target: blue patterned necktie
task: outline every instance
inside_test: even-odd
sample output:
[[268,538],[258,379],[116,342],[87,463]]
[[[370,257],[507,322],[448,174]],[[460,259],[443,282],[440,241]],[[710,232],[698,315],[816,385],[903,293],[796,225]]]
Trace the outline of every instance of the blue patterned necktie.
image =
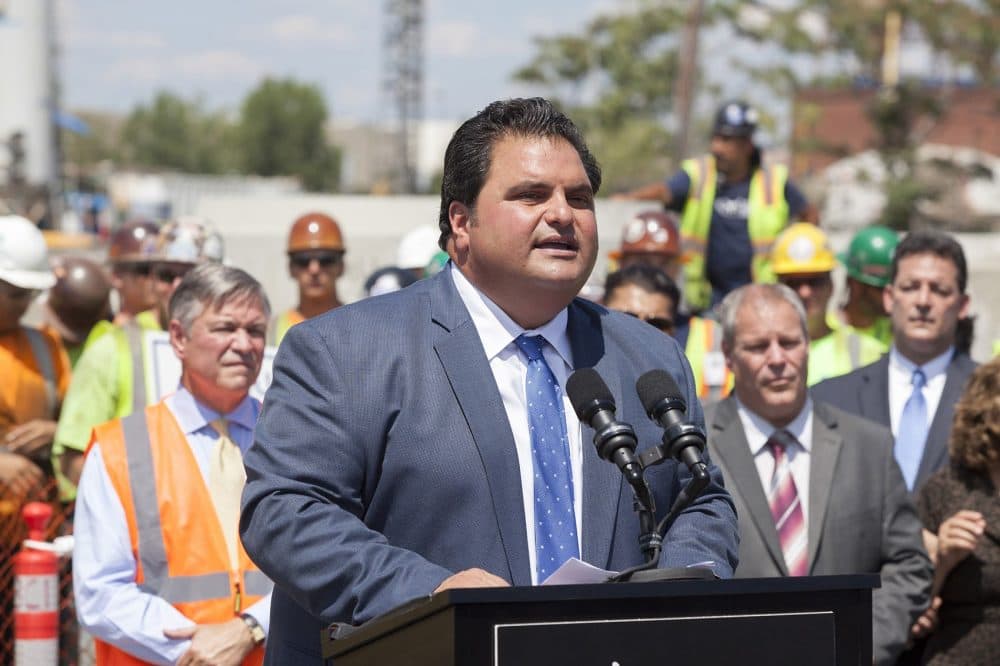
[[525,391],[531,440],[534,475],[534,522],[537,582],[541,583],[565,561],[579,554],[574,507],[574,496],[567,430],[560,387],[544,358],[542,350],[546,342],[542,336],[521,336],[514,341],[528,359]]
[[908,489],[913,490],[928,433],[927,404],[923,392],[926,381],[923,371],[918,368],[913,373],[911,381],[913,389],[904,406],[898,428],[894,452]]

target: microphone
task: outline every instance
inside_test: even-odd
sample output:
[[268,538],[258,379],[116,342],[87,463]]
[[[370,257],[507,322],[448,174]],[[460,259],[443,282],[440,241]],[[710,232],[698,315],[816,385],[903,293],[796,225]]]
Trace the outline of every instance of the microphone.
[[615,463],[634,490],[638,499],[651,511],[655,511],[652,497],[643,475],[643,468],[635,452],[638,442],[632,426],[615,420],[616,403],[609,389],[597,371],[592,368],[580,368],[567,379],[566,392],[581,422],[589,424],[595,430],[594,443],[600,458]]
[[706,445],[706,435],[702,429],[684,421],[687,406],[676,383],[670,374],[663,370],[653,370],[644,374],[637,380],[636,389],[647,415],[665,429],[662,441],[668,455],[686,464],[695,476],[707,475],[706,466],[701,455]]

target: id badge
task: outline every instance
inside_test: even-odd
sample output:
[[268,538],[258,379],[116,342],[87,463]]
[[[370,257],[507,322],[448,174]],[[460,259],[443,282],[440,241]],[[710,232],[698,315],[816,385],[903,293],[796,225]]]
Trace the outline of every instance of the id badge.
[[709,351],[705,354],[703,366],[704,379],[707,385],[714,387],[720,387],[725,383],[726,371],[726,366],[724,354],[720,351]]

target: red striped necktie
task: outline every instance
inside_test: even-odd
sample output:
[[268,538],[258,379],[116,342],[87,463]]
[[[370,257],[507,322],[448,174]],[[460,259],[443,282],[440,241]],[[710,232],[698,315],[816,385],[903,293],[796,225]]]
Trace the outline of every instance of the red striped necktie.
[[774,470],[768,490],[768,499],[789,575],[794,576],[808,576],[808,545],[807,528],[800,500],[792,474],[786,449],[797,441],[787,430],[777,430],[771,436],[766,445],[770,448],[774,458]]

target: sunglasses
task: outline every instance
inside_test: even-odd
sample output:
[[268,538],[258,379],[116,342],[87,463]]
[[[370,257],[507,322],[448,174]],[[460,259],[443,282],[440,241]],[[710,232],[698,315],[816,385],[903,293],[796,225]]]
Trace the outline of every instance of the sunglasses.
[[626,311],[625,314],[642,320],[664,333],[671,333],[674,329],[674,323],[670,318],[656,317],[643,317],[635,313]]
[[0,281],[0,293],[1,293],[11,300],[24,300],[34,298],[39,292],[38,290],[21,288],[2,281]]
[[152,265],[148,262],[141,262],[120,265],[117,270],[121,273],[139,277],[149,277],[152,271]]
[[829,283],[831,279],[829,275],[817,275],[819,276],[801,277],[784,276],[779,281],[790,288],[794,291],[804,286],[808,286],[813,289],[817,289],[822,287]]
[[172,267],[161,266],[152,270],[157,280],[164,283],[171,284],[177,279],[185,276],[187,272],[191,270],[192,266],[180,267]]
[[298,253],[290,255],[290,261],[296,268],[307,269],[314,260],[323,268],[328,268],[341,262],[343,257],[343,253],[333,252],[310,252],[308,253]]

